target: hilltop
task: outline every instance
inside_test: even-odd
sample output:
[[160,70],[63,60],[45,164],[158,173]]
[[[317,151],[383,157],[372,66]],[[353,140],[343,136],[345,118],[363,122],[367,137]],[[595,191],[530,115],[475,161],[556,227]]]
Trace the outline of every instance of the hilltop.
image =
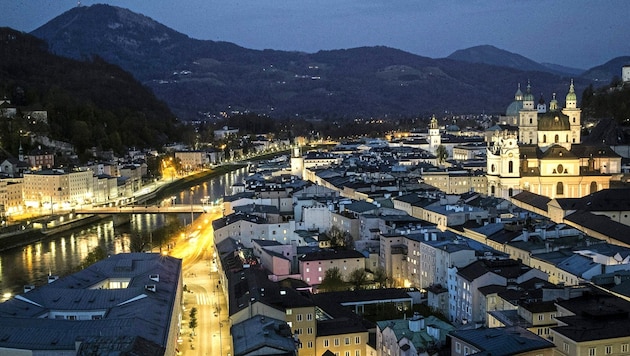
[[[87,59],[98,56],[125,69],[153,90],[180,118],[191,120],[230,112],[255,112],[276,117],[302,117],[322,119],[384,116],[405,117],[438,113],[503,113],[519,83],[523,84],[530,80],[536,94],[566,93],[571,78],[545,66],[516,69],[482,60],[478,63],[450,58],[433,59],[386,47],[366,47],[310,53],[247,49],[232,43],[196,40],[169,28],[147,17],[122,8],[105,5],[95,5],[87,7],[75,7],[32,32],[34,35],[47,41],[55,54],[77,59]],[[580,93],[590,82],[575,77],[576,87]]]
[[18,107],[18,112],[35,109],[48,111],[48,125],[34,125],[22,119],[2,120],[2,143],[4,149],[15,154],[20,142],[29,144],[19,136],[34,132],[49,136],[54,139],[69,140],[81,155],[88,148],[97,147],[121,152],[127,147],[159,147],[178,138],[179,132],[176,128],[176,119],[165,103],[159,100],[130,74],[96,56],[92,56],[89,61],[81,61],[60,57],[50,53],[45,42],[30,35],[5,28],[0,28],[0,53],[2,57],[0,64],[0,95],[10,100],[12,106]]

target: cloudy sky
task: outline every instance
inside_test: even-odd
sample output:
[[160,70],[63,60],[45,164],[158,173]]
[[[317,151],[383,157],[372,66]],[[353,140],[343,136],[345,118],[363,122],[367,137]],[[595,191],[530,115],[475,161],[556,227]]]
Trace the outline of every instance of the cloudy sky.
[[[585,69],[604,63],[613,58],[630,54],[630,1],[624,0],[552,0],[311,0],[102,0],[98,1],[82,0],[81,6],[104,3],[126,8],[145,15],[192,38],[227,41],[252,49],[271,49],[313,52],[320,50],[382,45],[433,58],[445,57],[457,50],[479,45],[488,44],[522,55],[539,62],[547,62]],[[0,5],[0,26],[6,26],[25,32],[30,32],[62,13],[77,5],[77,0],[1,0]]]

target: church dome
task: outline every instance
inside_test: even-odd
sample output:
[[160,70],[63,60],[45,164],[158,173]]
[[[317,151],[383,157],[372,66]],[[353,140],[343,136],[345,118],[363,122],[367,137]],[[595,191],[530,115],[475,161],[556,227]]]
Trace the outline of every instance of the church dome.
[[507,108],[506,111],[506,116],[518,116],[521,109],[522,110],[523,108],[523,101],[514,100]]
[[538,119],[538,131],[570,131],[571,127],[570,125],[570,121],[568,116],[558,111],[551,111],[543,114],[539,114]]

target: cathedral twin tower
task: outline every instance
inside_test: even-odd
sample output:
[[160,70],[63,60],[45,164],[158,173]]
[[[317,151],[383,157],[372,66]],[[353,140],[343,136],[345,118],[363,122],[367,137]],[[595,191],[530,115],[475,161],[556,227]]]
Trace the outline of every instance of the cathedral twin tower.
[[573,82],[571,81],[564,108],[560,109],[554,94],[548,108],[542,96],[536,104],[529,82],[524,95],[518,87],[514,100],[506,110],[506,121],[518,125],[495,133],[487,149],[487,174],[489,195],[507,198],[522,191],[527,191],[552,198],[572,198],[581,197],[602,189],[607,189],[614,174],[619,173],[622,159],[609,148],[601,145],[581,145],[581,109],[577,107],[577,99]]

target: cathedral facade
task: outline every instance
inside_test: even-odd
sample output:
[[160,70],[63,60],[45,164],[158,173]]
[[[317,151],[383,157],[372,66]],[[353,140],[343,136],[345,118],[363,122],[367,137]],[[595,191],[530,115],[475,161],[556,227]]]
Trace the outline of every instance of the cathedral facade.
[[487,148],[487,165],[488,195],[507,198],[522,191],[528,191],[551,198],[578,198],[609,187],[611,179],[621,171],[621,157],[605,145],[591,145],[581,144],[581,110],[578,106],[573,82],[571,82],[564,107],[560,108],[554,93],[548,106],[542,96],[536,102],[529,83],[524,95],[518,87],[514,100],[506,109],[506,117],[518,125],[518,131],[507,130],[495,132]]

